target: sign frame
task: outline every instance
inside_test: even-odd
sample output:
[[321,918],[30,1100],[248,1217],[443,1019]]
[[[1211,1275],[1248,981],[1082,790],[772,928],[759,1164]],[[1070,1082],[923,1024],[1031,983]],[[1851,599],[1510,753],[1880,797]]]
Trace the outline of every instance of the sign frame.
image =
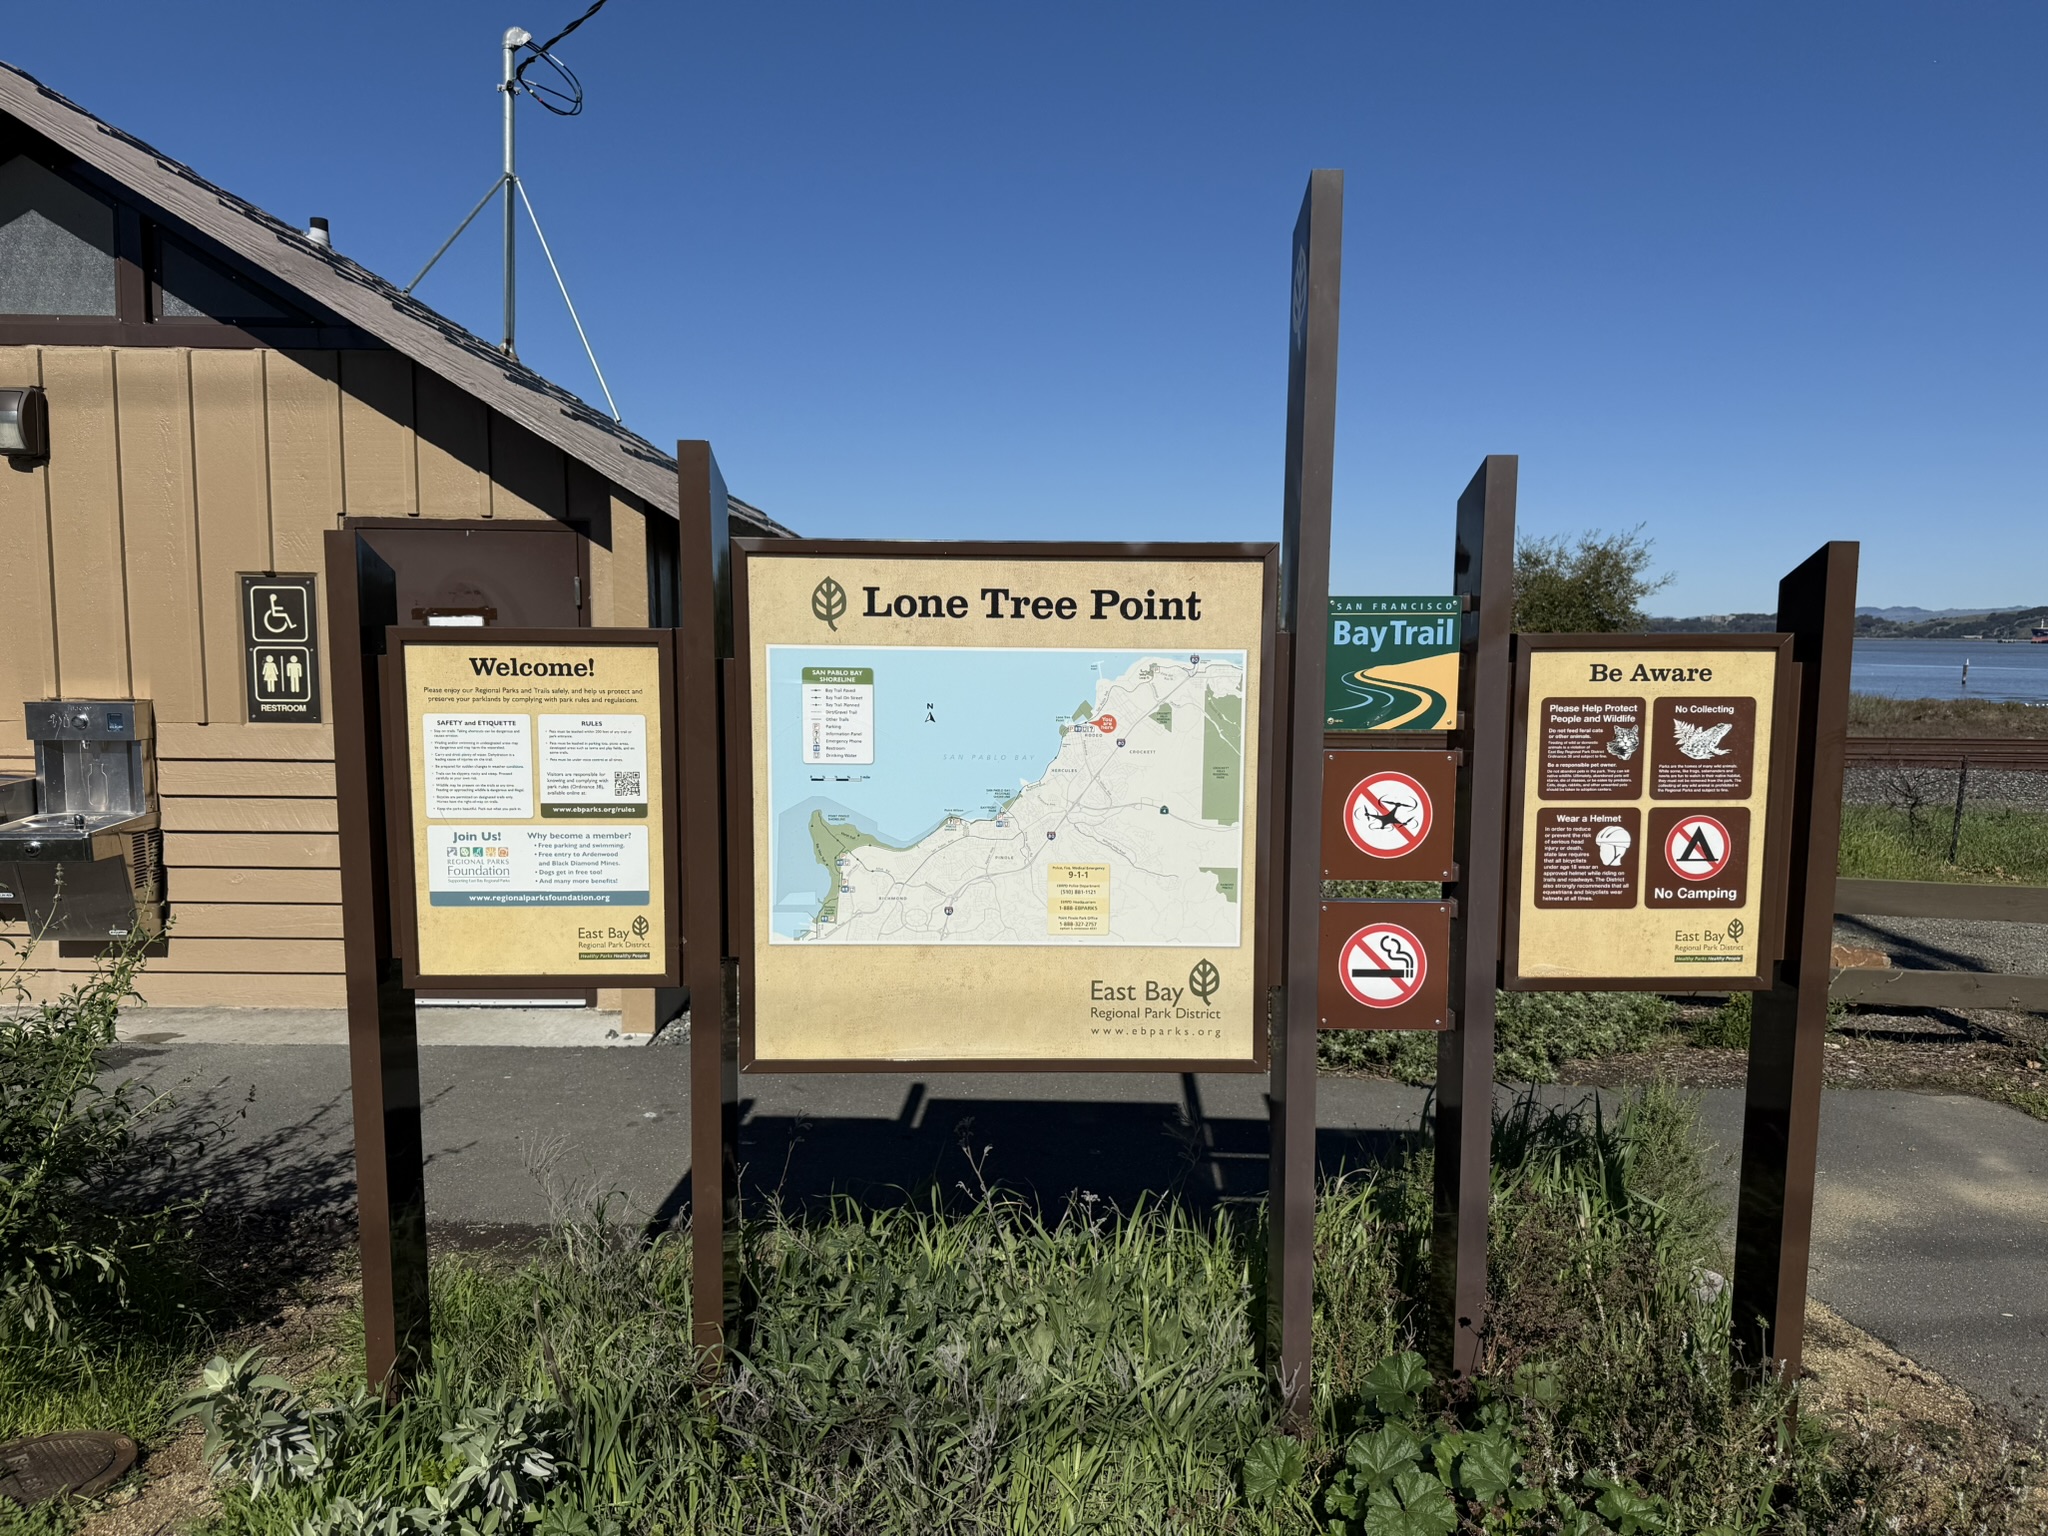
[[[682,966],[680,788],[677,760],[675,631],[657,629],[446,627],[395,626],[387,630],[383,771],[389,808],[387,866],[391,870],[392,932],[406,987],[414,989],[473,989],[498,992],[571,986],[586,988],[656,988],[680,986]],[[658,883],[661,970],[463,974],[420,971],[411,760],[411,714],[408,704],[406,656],[411,648],[479,646],[545,645],[594,649],[650,649],[656,652],[657,682],[652,701],[657,714],[649,723],[659,744],[648,764],[661,810],[662,877]]]
[[[1783,956],[1791,786],[1798,736],[1799,667],[1792,659],[1793,635],[1773,632],[1723,634],[1528,634],[1515,636],[1513,726],[1509,748],[1510,779],[1506,847],[1507,874],[1500,984],[1507,991],[1760,991],[1770,989],[1775,965]],[[1524,903],[1525,817],[1536,812],[1529,785],[1531,661],[1537,653],[1621,651],[1711,656],[1733,652],[1773,653],[1775,670],[1769,701],[1771,732],[1767,769],[1770,778],[1758,808],[1763,817],[1760,866],[1748,872],[1757,896],[1759,930],[1755,969],[1738,974],[1678,975],[1675,968],[1655,976],[1529,975],[1521,970],[1521,928]],[[1642,748],[1644,787],[1637,800],[1647,797],[1654,741],[1646,740]],[[1647,833],[1651,811],[1643,812],[1643,882],[1654,851]],[[1650,722],[1646,703],[1645,736]]]
[[[930,541],[732,538],[733,662],[726,703],[729,791],[726,798],[727,900],[731,952],[737,957],[738,1066],[745,1073],[1057,1072],[1260,1073],[1268,1071],[1270,1046],[1264,1004],[1275,982],[1270,958],[1279,902],[1271,876],[1278,853],[1279,769],[1281,716],[1278,629],[1279,545],[1269,542],[1208,542]],[[1167,561],[1261,565],[1258,772],[1246,787],[1247,803],[1259,806],[1253,844],[1239,878],[1253,881],[1260,896],[1243,946],[1251,958],[1255,1017],[1252,1053],[1245,1057],[773,1058],[760,1056],[756,1043],[754,769],[752,702],[754,678],[749,572],[753,562],[781,558],[871,558],[897,560]]]

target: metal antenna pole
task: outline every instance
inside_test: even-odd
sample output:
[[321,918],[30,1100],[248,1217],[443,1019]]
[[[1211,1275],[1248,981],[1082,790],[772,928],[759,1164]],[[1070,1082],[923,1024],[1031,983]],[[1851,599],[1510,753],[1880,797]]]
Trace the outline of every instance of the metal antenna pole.
[[504,183],[504,176],[500,175],[461,223],[414,278],[402,291],[410,295],[493,197],[499,192]]
[[516,318],[516,209],[514,191],[516,184],[515,142],[515,52],[531,41],[531,35],[522,28],[515,26],[507,29],[503,39],[503,82],[501,88],[504,94],[503,249],[504,353],[516,358],[515,338]]
[[525,204],[543,252],[554,275],[573,323],[616,423],[623,421],[577,313],[532,204],[522,182],[515,182],[520,197]]

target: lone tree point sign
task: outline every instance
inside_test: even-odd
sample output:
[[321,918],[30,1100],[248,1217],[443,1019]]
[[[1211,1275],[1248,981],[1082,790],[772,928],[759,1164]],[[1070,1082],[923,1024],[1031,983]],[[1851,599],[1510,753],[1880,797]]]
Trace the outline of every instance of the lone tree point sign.
[[891,1068],[907,1062],[1256,1070],[1264,1061],[1263,895],[1257,878],[1268,755],[1262,748],[1277,553],[1269,546],[934,546],[927,549],[800,541],[737,541],[734,596],[742,708],[738,867],[752,870],[751,888],[739,911],[741,1060],[749,1067]]

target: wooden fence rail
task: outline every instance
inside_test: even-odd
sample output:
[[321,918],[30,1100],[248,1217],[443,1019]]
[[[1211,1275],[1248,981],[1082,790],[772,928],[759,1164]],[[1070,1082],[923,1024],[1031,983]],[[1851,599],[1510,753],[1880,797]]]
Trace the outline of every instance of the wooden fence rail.
[[[1852,968],[1837,970],[1830,985],[1831,998],[1868,1006],[1974,1008],[2048,1013],[2048,975]],[[1840,879],[1837,885],[1837,913],[1852,916],[1928,917],[1964,921],[1997,921],[2048,925],[2048,887],[1975,885],[1929,882]]]
[[1851,764],[1884,763],[1919,766],[1952,767],[1966,759],[1973,768],[2000,768],[2048,771],[2048,739],[1928,737],[1851,737],[1846,741],[1846,761]]

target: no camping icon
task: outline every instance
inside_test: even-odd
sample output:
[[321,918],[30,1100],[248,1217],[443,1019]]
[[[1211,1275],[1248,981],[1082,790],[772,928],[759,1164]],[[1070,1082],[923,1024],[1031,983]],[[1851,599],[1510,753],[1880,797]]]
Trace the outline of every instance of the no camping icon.
[[1429,972],[1426,951],[1417,936],[1407,928],[1391,923],[1374,923],[1358,929],[1343,945],[1339,955],[1339,979],[1346,992],[1358,1003],[1372,1009],[1396,1008],[1414,998]]
[[1431,798],[1422,784],[1410,775],[1390,770],[1377,770],[1360,779],[1346,799],[1342,823],[1351,842],[1364,853],[1377,858],[1397,858],[1416,850],[1427,836],[1434,816]]
[[1734,841],[1727,827],[1716,818],[1701,813],[1680,818],[1673,824],[1665,840],[1664,849],[1667,866],[1680,878],[1695,882],[1713,879],[1727,866]]

